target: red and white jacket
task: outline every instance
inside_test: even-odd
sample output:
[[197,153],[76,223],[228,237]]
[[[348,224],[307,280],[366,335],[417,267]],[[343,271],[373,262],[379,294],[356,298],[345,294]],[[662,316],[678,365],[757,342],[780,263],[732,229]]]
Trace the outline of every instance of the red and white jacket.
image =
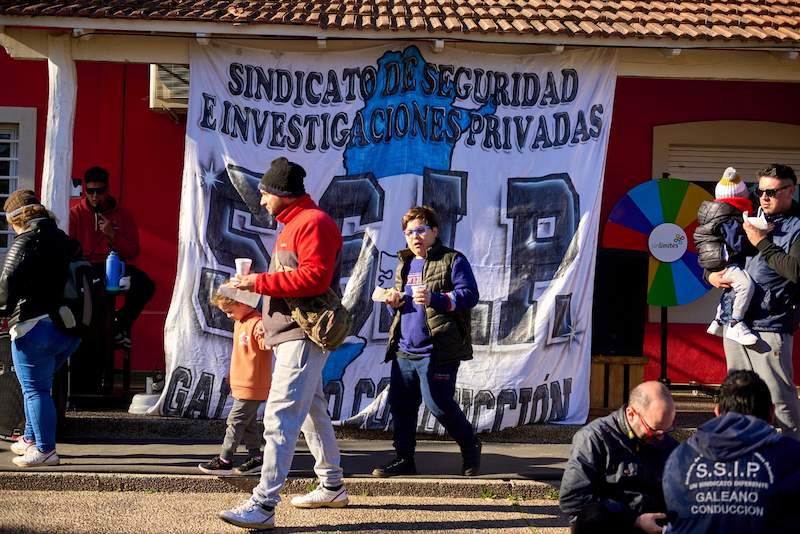
[[277,238],[270,263],[269,272],[258,274],[255,284],[255,291],[265,296],[263,300],[263,320],[267,344],[274,346],[282,342],[305,339],[305,334],[291,317],[291,313],[283,297],[307,297],[321,295],[331,286],[337,294],[341,264],[342,236],[336,222],[326,213],[306,193],[279,213],[276,219],[285,226]]

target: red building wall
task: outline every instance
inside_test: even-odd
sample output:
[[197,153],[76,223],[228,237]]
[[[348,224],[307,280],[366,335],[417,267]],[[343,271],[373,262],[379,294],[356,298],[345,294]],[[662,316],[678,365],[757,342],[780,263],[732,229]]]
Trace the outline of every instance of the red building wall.
[[[653,127],[661,125],[699,121],[724,120],[753,120],[800,124],[800,84],[755,82],[698,81],[632,78],[620,78],[617,83],[605,174],[600,234],[611,210],[619,199],[632,187],[652,177]],[[669,326],[667,355],[669,377],[675,382],[686,382],[692,380],[709,383],[720,383],[725,375],[725,362],[721,339],[705,334],[706,325],[673,324]],[[657,378],[660,373],[660,324],[652,323],[646,326],[644,354],[650,359],[644,375],[649,379]],[[794,369],[800,369],[800,351],[795,338]],[[800,377],[800,372],[795,372],[796,382]]]
[[[175,278],[177,259],[178,217],[185,130],[185,124],[175,122],[169,115],[151,111],[148,106],[149,85],[147,65],[131,65],[111,63],[77,62],[78,86],[77,109],[74,133],[73,177],[81,177],[87,168],[97,165],[107,168],[111,174],[110,191],[132,213],[139,226],[142,253],[135,263],[155,280],[157,287],[155,296],[133,327],[132,369],[147,371],[164,367],[163,330]],[[0,47],[0,71],[5,79],[17,82],[0,84],[0,106],[37,107],[36,188],[40,189],[47,107],[48,80],[46,61],[11,60]]]
[[[78,62],[78,102],[75,129],[73,176],[80,177],[89,166],[102,165],[111,171],[111,191],[138,220],[143,253],[136,264],[151,275],[157,284],[157,293],[134,328],[133,369],[147,371],[163,366],[163,328],[172,292],[177,264],[177,232],[185,125],[148,108],[148,67],[141,65]],[[652,177],[652,129],[658,125],[707,120],[757,120],[800,124],[800,84],[620,78],[617,83],[610,141],[607,157],[600,232],[613,206],[630,188]],[[669,374],[673,381],[720,382],[726,371],[720,339],[704,334],[705,325],[669,325]],[[47,99],[47,73],[45,61],[12,61],[0,48],[0,71],[18,83],[0,84],[0,106],[37,107],[37,189],[40,181]],[[649,379],[659,375],[660,334],[658,324],[647,324],[644,353],[650,360],[645,373]],[[795,349],[795,366],[800,369],[800,350]]]

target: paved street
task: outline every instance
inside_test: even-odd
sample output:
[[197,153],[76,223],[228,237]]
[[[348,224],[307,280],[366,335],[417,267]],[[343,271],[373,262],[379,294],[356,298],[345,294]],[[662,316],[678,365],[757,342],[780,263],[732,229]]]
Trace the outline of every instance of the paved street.
[[[246,531],[222,522],[216,518],[216,512],[240,503],[248,494],[65,491],[61,492],[21,491],[3,491],[0,509],[0,532],[39,533],[65,532],[70,533],[116,534],[165,533],[233,533]],[[514,501],[504,498],[469,499],[356,496],[351,496],[351,505],[343,510],[298,510],[283,502],[277,509],[278,532],[382,532],[427,533],[436,532],[459,533],[463,532],[540,533],[566,534],[569,530],[554,501]]]

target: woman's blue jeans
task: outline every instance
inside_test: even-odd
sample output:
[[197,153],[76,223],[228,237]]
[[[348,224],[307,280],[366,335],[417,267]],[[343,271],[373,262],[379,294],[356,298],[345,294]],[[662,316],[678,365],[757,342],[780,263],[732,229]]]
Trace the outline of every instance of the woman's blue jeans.
[[24,438],[29,441],[35,441],[40,452],[49,452],[55,448],[56,411],[51,392],[55,372],[60,368],[69,356],[73,354],[80,344],[80,339],[58,329],[48,317],[40,320],[30,331],[12,341],[12,357],[18,379],[22,387],[24,401],[25,423]]

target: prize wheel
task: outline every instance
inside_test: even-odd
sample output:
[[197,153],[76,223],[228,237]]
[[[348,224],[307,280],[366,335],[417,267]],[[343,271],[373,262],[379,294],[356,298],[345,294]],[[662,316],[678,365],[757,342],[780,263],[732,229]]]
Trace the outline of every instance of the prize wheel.
[[703,269],[699,266],[697,254],[692,237],[697,224],[697,213],[701,202],[712,199],[711,195],[699,186],[683,180],[666,178],[645,182],[631,189],[613,208],[603,234],[602,247],[648,252],[649,256],[647,302],[651,305],[665,307],[687,304],[704,295],[712,287],[703,280]]

